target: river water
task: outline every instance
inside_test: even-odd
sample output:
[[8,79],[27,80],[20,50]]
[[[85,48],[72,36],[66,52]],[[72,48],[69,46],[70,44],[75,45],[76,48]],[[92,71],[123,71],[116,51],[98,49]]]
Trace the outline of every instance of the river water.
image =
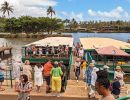
[[[29,43],[39,40],[40,39],[32,38],[20,38],[22,39],[18,38],[17,39],[15,38],[0,38],[0,47],[4,45],[5,46],[6,44],[13,47],[12,52],[12,58],[16,60],[21,60],[21,47]],[[129,40],[127,39],[130,38],[130,33],[63,33],[66,34],[72,34],[73,37],[75,42],[79,42],[79,38],[90,37],[102,37],[111,38],[123,41],[127,42],[125,41]]]

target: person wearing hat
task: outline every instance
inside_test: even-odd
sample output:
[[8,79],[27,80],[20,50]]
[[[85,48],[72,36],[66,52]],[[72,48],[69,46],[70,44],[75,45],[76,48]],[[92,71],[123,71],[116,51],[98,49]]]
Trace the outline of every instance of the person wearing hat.
[[120,80],[119,81],[121,86],[124,86],[125,85],[124,80],[124,72],[123,72],[121,67],[120,66],[116,66],[115,75],[114,73],[114,78],[119,77],[120,77]]
[[77,58],[75,64],[74,65],[74,69],[75,75],[77,82],[78,82],[80,74],[80,67],[81,63],[80,58]]
[[86,85],[88,85],[88,89],[89,93],[88,91],[88,96],[90,99],[91,94],[90,93],[91,89],[91,85],[92,73],[94,66],[95,66],[94,63],[90,63],[85,72],[86,78],[87,78],[86,81]]
[[32,68],[30,64],[30,61],[29,60],[25,60],[24,65],[21,67],[23,68],[22,73],[23,74],[27,75],[30,81],[32,78]]
[[109,71],[107,70],[109,70],[109,66],[105,65],[103,66],[103,70]]
[[59,63],[59,67],[60,66],[63,73],[62,78],[61,76],[62,80],[61,92],[65,92],[65,87],[66,75],[66,67],[63,62],[64,61],[60,61]]
[[61,86],[61,77],[63,74],[62,69],[61,71],[61,67],[59,67],[57,60],[56,62],[55,60],[54,65],[50,73],[52,78],[52,91],[54,95],[55,96],[59,97],[60,96]]
[[96,72],[100,70],[99,69],[95,67],[94,66],[91,74],[91,83],[90,87],[91,85],[90,92],[91,93],[89,93],[91,97],[94,97],[95,99],[96,92],[95,88],[95,84],[97,79],[97,75]]

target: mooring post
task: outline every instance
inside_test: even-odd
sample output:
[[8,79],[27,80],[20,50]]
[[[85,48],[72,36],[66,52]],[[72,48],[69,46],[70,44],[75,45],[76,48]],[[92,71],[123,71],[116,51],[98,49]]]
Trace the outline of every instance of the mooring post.
[[12,53],[12,49],[9,50],[11,56]]

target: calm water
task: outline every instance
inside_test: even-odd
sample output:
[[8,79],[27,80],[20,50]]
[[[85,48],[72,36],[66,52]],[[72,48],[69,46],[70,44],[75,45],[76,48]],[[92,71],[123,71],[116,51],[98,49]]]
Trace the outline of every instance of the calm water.
[[[27,38],[21,39],[17,38],[19,39],[0,38],[0,46],[6,45],[6,43],[10,46],[14,47],[13,48],[12,53],[12,58],[15,59],[20,60],[21,58],[21,47],[29,43],[39,40],[39,39],[30,38],[32,39]],[[72,34],[73,38],[74,36],[74,41],[77,42],[79,41],[79,38],[88,37],[104,37],[111,38],[123,41],[127,42],[125,41],[129,40],[127,39],[130,38],[130,33],[64,33],[67,34]]]

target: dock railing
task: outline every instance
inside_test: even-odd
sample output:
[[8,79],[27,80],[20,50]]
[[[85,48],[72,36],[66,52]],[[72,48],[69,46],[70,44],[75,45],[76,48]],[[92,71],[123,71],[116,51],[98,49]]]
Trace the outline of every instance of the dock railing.
[[122,97],[115,100],[129,100],[130,99],[130,95],[129,95]]

